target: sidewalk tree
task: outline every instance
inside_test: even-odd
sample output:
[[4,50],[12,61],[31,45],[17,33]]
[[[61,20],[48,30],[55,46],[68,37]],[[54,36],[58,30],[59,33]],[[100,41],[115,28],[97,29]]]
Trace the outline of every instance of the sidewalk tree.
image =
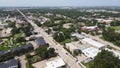
[[112,54],[114,53],[104,50],[103,50],[99,53],[98,54],[93,61],[93,63],[89,65],[91,66],[88,68],[120,68],[120,59],[118,57],[114,57],[116,56]]

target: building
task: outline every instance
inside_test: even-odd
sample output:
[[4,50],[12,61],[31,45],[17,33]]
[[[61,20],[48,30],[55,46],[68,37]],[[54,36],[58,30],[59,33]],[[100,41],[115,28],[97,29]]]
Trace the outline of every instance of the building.
[[57,17],[61,18],[63,16],[59,14],[56,14],[56,18]]
[[29,24],[23,20],[17,19],[16,26],[19,27]]
[[78,50],[78,48],[74,45],[71,43],[66,43],[65,45],[68,50],[71,50],[69,51],[73,54],[75,50]]
[[71,36],[75,36],[80,39],[84,39],[86,37],[82,35],[77,33],[72,33]]
[[94,58],[99,52],[99,50],[93,47],[89,47],[89,48],[82,50],[83,54],[87,56],[88,58],[93,59],[94,59]]
[[11,51],[13,53],[17,51],[22,51],[20,50],[25,49],[32,48],[33,50],[33,45],[30,43],[28,43],[28,44],[20,46],[21,47],[12,48]]
[[47,12],[49,13],[44,14],[49,17],[49,16],[53,16],[54,14]]
[[4,55],[8,53],[8,51],[4,50],[2,51],[0,51],[0,56]]
[[52,61],[47,62],[46,65],[48,65],[44,68],[61,68],[65,67],[66,64],[65,63],[62,59],[63,58],[59,58],[57,59],[56,59]]
[[95,19],[99,22],[102,23],[106,23],[108,25],[115,20],[107,19],[109,20],[103,19]]
[[67,24],[63,24],[63,28],[69,29],[70,28],[71,28],[72,23],[65,23]]
[[2,29],[8,27],[8,24],[6,23],[0,23],[0,29]]
[[45,38],[40,37],[36,37],[35,42],[38,46],[42,46],[47,44],[44,39]]
[[0,68],[18,68],[18,61],[16,59],[13,59],[3,62],[0,63]]
[[86,31],[97,31],[98,29],[98,27],[96,26],[87,26],[89,27],[85,26],[81,28],[81,30]]
[[96,48],[100,50],[106,48],[108,46],[99,42],[89,38],[84,38],[86,39],[82,39],[82,43],[86,45],[91,45],[91,46]]

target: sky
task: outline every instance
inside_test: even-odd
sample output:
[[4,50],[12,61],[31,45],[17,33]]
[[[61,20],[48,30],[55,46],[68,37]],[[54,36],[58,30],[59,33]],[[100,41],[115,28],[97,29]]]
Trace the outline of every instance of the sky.
[[39,7],[40,5],[40,7],[43,6],[120,6],[120,0],[0,0],[0,7],[7,7],[5,6],[9,7],[13,6],[14,7],[22,7],[25,6],[23,7],[27,6],[26,7],[32,6],[30,7],[35,6]]

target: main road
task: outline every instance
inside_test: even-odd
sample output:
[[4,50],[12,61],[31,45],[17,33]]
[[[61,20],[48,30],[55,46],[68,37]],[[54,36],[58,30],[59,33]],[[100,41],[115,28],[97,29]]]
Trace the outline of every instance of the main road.
[[[42,35],[46,42],[50,44],[50,45],[56,49],[58,49],[56,51],[63,60],[67,63],[70,68],[85,68],[83,64],[82,66],[81,62],[79,66],[79,62],[76,62],[77,59],[75,58],[66,51],[63,47],[63,46],[56,42],[53,38],[54,37],[49,36],[42,28],[36,25],[33,21],[28,19],[21,11],[17,9],[20,14],[31,24],[35,31],[36,31],[41,35]],[[66,55],[66,53],[67,53],[67,54]]]

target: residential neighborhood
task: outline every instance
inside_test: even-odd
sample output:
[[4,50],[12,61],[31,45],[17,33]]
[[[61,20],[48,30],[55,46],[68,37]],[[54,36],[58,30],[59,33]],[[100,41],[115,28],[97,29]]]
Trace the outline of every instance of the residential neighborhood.
[[45,7],[39,7],[34,6],[36,7],[0,7],[0,68],[120,68],[120,7],[114,6],[106,6],[102,7],[97,6],[93,7],[80,7],[70,6]]

